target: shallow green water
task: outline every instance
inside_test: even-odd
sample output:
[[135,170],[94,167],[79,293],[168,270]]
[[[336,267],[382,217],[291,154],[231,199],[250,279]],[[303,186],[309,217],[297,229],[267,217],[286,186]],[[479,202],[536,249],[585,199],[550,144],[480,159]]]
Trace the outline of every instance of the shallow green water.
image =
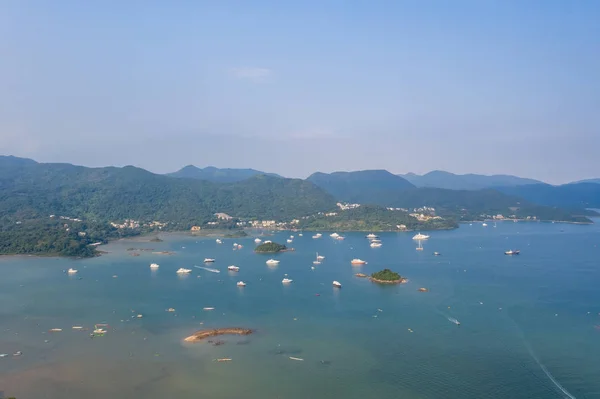
[[[500,223],[496,226],[464,225],[456,231],[434,232],[420,253],[410,234],[382,233],[383,248],[370,248],[364,234],[348,233],[344,241],[335,241],[326,234],[318,240],[285,231],[268,238],[283,243],[290,233],[297,235],[292,245],[296,251],[276,255],[280,266],[270,268],[264,263],[270,256],[253,254],[254,239],[228,239],[220,246],[212,239],[198,239],[185,236],[167,236],[162,243],[116,242],[106,248],[111,254],[85,261],[20,257],[0,258],[0,352],[11,355],[0,359],[0,391],[21,398],[181,398],[427,398],[600,398],[600,294],[596,286],[600,280],[600,227],[533,223]],[[180,339],[203,327],[245,326],[258,330],[249,337],[224,337],[225,345],[183,344]],[[386,267],[398,271],[411,281],[400,286],[381,286],[353,276],[358,271],[369,273]],[[88,331],[73,331],[72,326],[92,327],[103,322],[110,324],[107,336],[91,339]],[[131,246],[176,251],[172,257],[144,252],[137,258],[125,250]],[[214,257],[218,274],[197,268],[205,257]],[[502,253],[509,248],[521,249],[521,256],[509,257]],[[327,258],[311,271],[316,251]],[[367,259],[368,265],[353,268],[351,258]],[[177,276],[179,266],[194,269],[190,276]],[[287,287],[280,283],[286,272],[295,281]],[[226,272],[229,264],[240,266],[239,274]],[[70,267],[80,270],[74,277],[62,272]],[[149,263],[159,262],[160,270],[151,273]],[[241,250],[232,251],[233,241],[245,245]],[[332,288],[333,279],[342,282],[343,289]],[[229,363],[214,362],[214,358],[233,358]],[[235,286],[240,279],[248,283],[244,289]],[[47,333],[50,328],[64,328],[61,333]],[[428,287],[429,293],[417,292],[418,287]],[[450,322],[449,318],[459,319],[460,327]],[[24,355],[12,357],[19,349]]]

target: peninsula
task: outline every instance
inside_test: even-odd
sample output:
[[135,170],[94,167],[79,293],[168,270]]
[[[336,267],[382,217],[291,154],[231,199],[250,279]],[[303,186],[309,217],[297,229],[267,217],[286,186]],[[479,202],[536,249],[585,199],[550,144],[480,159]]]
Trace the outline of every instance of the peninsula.
[[223,335],[248,335],[253,333],[254,330],[235,327],[231,328],[227,328],[211,329],[200,330],[196,332],[190,336],[184,339],[185,342],[198,342],[207,338]]
[[288,250],[286,246],[285,245],[269,241],[259,245],[255,248],[255,252],[260,253],[272,253],[283,252]]
[[406,283],[408,280],[397,273],[390,270],[386,268],[378,272],[372,274],[369,279],[374,282],[384,284],[397,284]]

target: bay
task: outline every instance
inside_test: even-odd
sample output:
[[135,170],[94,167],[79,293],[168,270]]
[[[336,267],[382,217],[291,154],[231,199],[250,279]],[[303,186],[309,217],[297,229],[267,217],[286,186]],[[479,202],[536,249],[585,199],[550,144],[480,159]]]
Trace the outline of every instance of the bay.
[[[597,285],[600,280],[600,229],[597,225],[504,222],[484,227],[479,223],[461,225],[458,230],[433,232],[419,252],[410,233],[381,233],[382,248],[370,248],[364,233],[344,233],[345,240],[334,240],[324,233],[321,239],[311,239],[312,233],[282,232],[260,238],[283,243],[293,233],[295,251],[272,255],[281,262],[274,268],[264,263],[271,256],[253,253],[254,237],[227,239],[220,245],[212,238],[197,238],[186,235],[165,235],[161,243],[118,241],[103,248],[110,253],[94,259],[77,260],[27,257],[0,257],[0,352],[10,355],[0,359],[0,392],[19,398],[198,398],[262,397],[267,398],[529,398],[600,397],[600,297]],[[182,343],[182,339],[199,329],[235,326],[257,330],[247,337],[222,337],[224,345]],[[368,274],[388,267],[410,279],[405,285],[382,286],[354,276],[358,271]],[[72,330],[72,325],[92,329],[96,323],[107,323],[107,335],[90,339],[89,331]],[[220,270],[220,274],[197,268],[208,257],[217,259],[207,267]],[[349,264],[352,258],[363,258],[368,264],[356,267]],[[130,247],[153,249],[132,257]],[[181,267],[193,269],[191,274],[183,276],[174,273]],[[507,249],[521,249],[520,256],[504,256]],[[326,258],[311,270],[317,252]],[[241,267],[238,273],[227,272],[228,264]],[[287,286],[280,282],[286,275],[294,281]],[[69,267],[79,270],[74,276],[63,272]],[[148,266],[153,262],[161,264],[155,273]],[[333,279],[343,284],[341,290],[332,286]],[[173,251],[175,255],[159,255],[157,251]],[[214,362],[218,358],[232,358],[232,362]],[[242,288],[235,285],[240,279],[248,284]],[[62,328],[62,332],[50,333],[51,328]],[[244,246],[233,251],[233,242]],[[417,292],[423,286],[430,292]]]

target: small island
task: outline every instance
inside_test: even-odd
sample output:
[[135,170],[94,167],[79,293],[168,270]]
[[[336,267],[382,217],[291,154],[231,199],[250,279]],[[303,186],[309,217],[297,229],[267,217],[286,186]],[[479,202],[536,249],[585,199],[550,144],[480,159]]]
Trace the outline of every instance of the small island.
[[255,252],[260,253],[274,253],[287,251],[287,247],[284,245],[273,242],[266,242],[259,245],[255,248]]
[[185,342],[198,342],[204,339],[216,336],[225,335],[248,335],[253,333],[253,330],[249,329],[239,328],[230,328],[210,329],[200,330],[196,332],[192,335],[184,339]]
[[397,273],[392,271],[389,269],[385,269],[378,272],[373,273],[370,278],[370,280],[377,283],[388,284],[397,284],[406,283],[408,280]]

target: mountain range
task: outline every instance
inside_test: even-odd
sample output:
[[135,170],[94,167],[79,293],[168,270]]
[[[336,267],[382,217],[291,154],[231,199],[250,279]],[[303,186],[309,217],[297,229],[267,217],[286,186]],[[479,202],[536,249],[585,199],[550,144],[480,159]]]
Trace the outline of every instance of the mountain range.
[[518,186],[532,184],[541,184],[541,181],[509,175],[490,175],[468,174],[459,175],[448,172],[436,170],[422,175],[418,175],[411,173],[403,175],[399,175],[413,184],[418,187],[425,187],[442,188],[456,190],[477,190],[481,189],[505,186]]
[[[479,218],[481,214],[531,215],[550,220],[578,220],[584,207],[600,207],[600,185],[588,183],[553,186],[545,184],[530,184],[481,189],[461,190],[431,187],[418,187],[406,179],[384,170],[372,170],[351,172],[315,173],[305,180],[285,178],[250,169],[227,169],[186,167],[174,174],[160,175],[132,166],[119,167],[90,168],[68,164],[38,163],[32,160],[13,157],[0,157],[0,219],[8,220],[33,218],[56,214],[106,221],[111,220],[133,219],[170,221],[183,226],[213,220],[217,211],[245,218],[287,220],[334,210],[336,201],[376,205],[386,207],[413,208],[425,206],[435,207],[440,214],[464,220]],[[496,176],[494,182],[521,182],[510,176]],[[441,172],[436,172],[434,176],[449,176]]]
[[188,165],[175,172],[167,174],[168,176],[182,178],[188,178],[211,181],[213,182],[226,183],[236,182],[248,179],[258,175],[265,175],[275,177],[282,177],[276,174],[263,172],[253,169],[242,169],[222,168],[218,168],[210,166],[205,168],[199,168],[193,165]]

